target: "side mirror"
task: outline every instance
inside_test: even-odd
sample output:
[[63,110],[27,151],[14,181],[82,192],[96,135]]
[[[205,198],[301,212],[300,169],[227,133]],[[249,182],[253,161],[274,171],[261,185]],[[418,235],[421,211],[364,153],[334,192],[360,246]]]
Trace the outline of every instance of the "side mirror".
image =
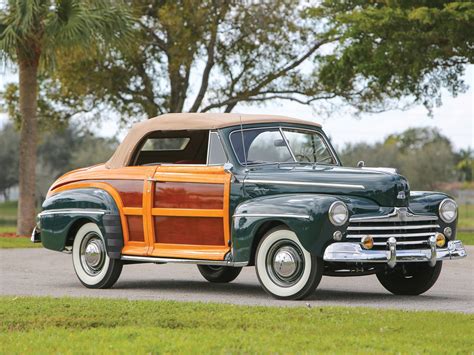
[[229,162],[226,162],[223,167],[224,167],[224,171],[229,173],[233,173],[232,172],[234,168],[233,164]]
[[363,168],[365,166],[365,162],[362,160],[358,162],[357,165],[358,168]]

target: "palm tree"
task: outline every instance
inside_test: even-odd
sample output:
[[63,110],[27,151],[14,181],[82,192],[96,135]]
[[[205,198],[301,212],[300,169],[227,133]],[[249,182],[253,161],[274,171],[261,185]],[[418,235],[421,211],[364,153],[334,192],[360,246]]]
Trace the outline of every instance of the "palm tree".
[[49,70],[54,66],[58,53],[63,57],[72,53],[85,55],[88,48],[99,43],[106,45],[115,39],[122,38],[127,32],[131,20],[126,9],[112,0],[10,0],[4,5],[0,5],[0,57],[3,62],[15,62],[19,73],[19,102],[21,118],[19,164],[19,186],[20,190],[17,229],[18,235],[29,235],[35,223],[35,172],[38,129],[37,112],[37,97],[38,75],[41,70]]

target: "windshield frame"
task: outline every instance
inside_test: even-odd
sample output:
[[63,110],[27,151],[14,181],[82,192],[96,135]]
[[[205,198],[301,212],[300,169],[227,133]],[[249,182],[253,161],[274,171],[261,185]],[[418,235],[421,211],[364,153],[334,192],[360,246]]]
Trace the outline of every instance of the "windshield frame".
[[[312,165],[335,166],[341,166],[341,163],[336,153],[323,131],[306,128],[284,125],[286,126],[270,126],[262,127],[240,128],[234,130],[229,133],[228,138],[230,145],[231,145],[233,154],[236,160],[241,166],[252,167],[266,165],[305,165]],[[263,130],[261,129],[276,130],[278,129],[294,161],[286,162],[268,162],[249,164],[246,162],[241,162],[233,144],[232,137],[231,139],[232,134],[250,130]],[[287,130],[309,132],[312,134],[317,134],[322,140],[327,148],[329,153],[335,162],[334,164],[321,163],[317,162],[301,162],[297,161],[284,132],[285,128]]]

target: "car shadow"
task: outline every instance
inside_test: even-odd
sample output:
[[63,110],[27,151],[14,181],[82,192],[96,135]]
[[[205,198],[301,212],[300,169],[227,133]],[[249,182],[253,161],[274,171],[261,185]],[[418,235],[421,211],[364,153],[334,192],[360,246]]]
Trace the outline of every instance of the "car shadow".
[[[274,299],[269,295],[257,284],[252,284],[235,281],[237,282],[221,284],[204,281],[170,280],[119,280],[113,289],[126,291],[141,290],[163,292],[177,292],[184,295],[187,294],[215,296],[233,298],[238,297],[237,302],[242,299],[248,298],[265,300],[266,299]],[[314,294],[298,302],[319,301],[325,302],[348,303],[353,302],[358,304],[365,303],[369,304],[374,301],[378,303],[383,302],[391,303],[405,301],[434,302],[444,300],[456,300],[456,297],[448,297],[430,294],[430,293],[418,296],[404,296],[394,295],[387,292],[371,291],[353,291],[318,288]],[[281,301],[282,305],[287,301]],[[212,296],[210,301],[213,301]]]

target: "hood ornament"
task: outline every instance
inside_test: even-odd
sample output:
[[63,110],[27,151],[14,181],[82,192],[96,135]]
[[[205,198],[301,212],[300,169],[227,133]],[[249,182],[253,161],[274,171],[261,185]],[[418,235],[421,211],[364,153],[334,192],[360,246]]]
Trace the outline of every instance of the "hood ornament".
[[402,200],[406,199],[406,195],[404,191],[399,191],[397,195],[397,199]]

